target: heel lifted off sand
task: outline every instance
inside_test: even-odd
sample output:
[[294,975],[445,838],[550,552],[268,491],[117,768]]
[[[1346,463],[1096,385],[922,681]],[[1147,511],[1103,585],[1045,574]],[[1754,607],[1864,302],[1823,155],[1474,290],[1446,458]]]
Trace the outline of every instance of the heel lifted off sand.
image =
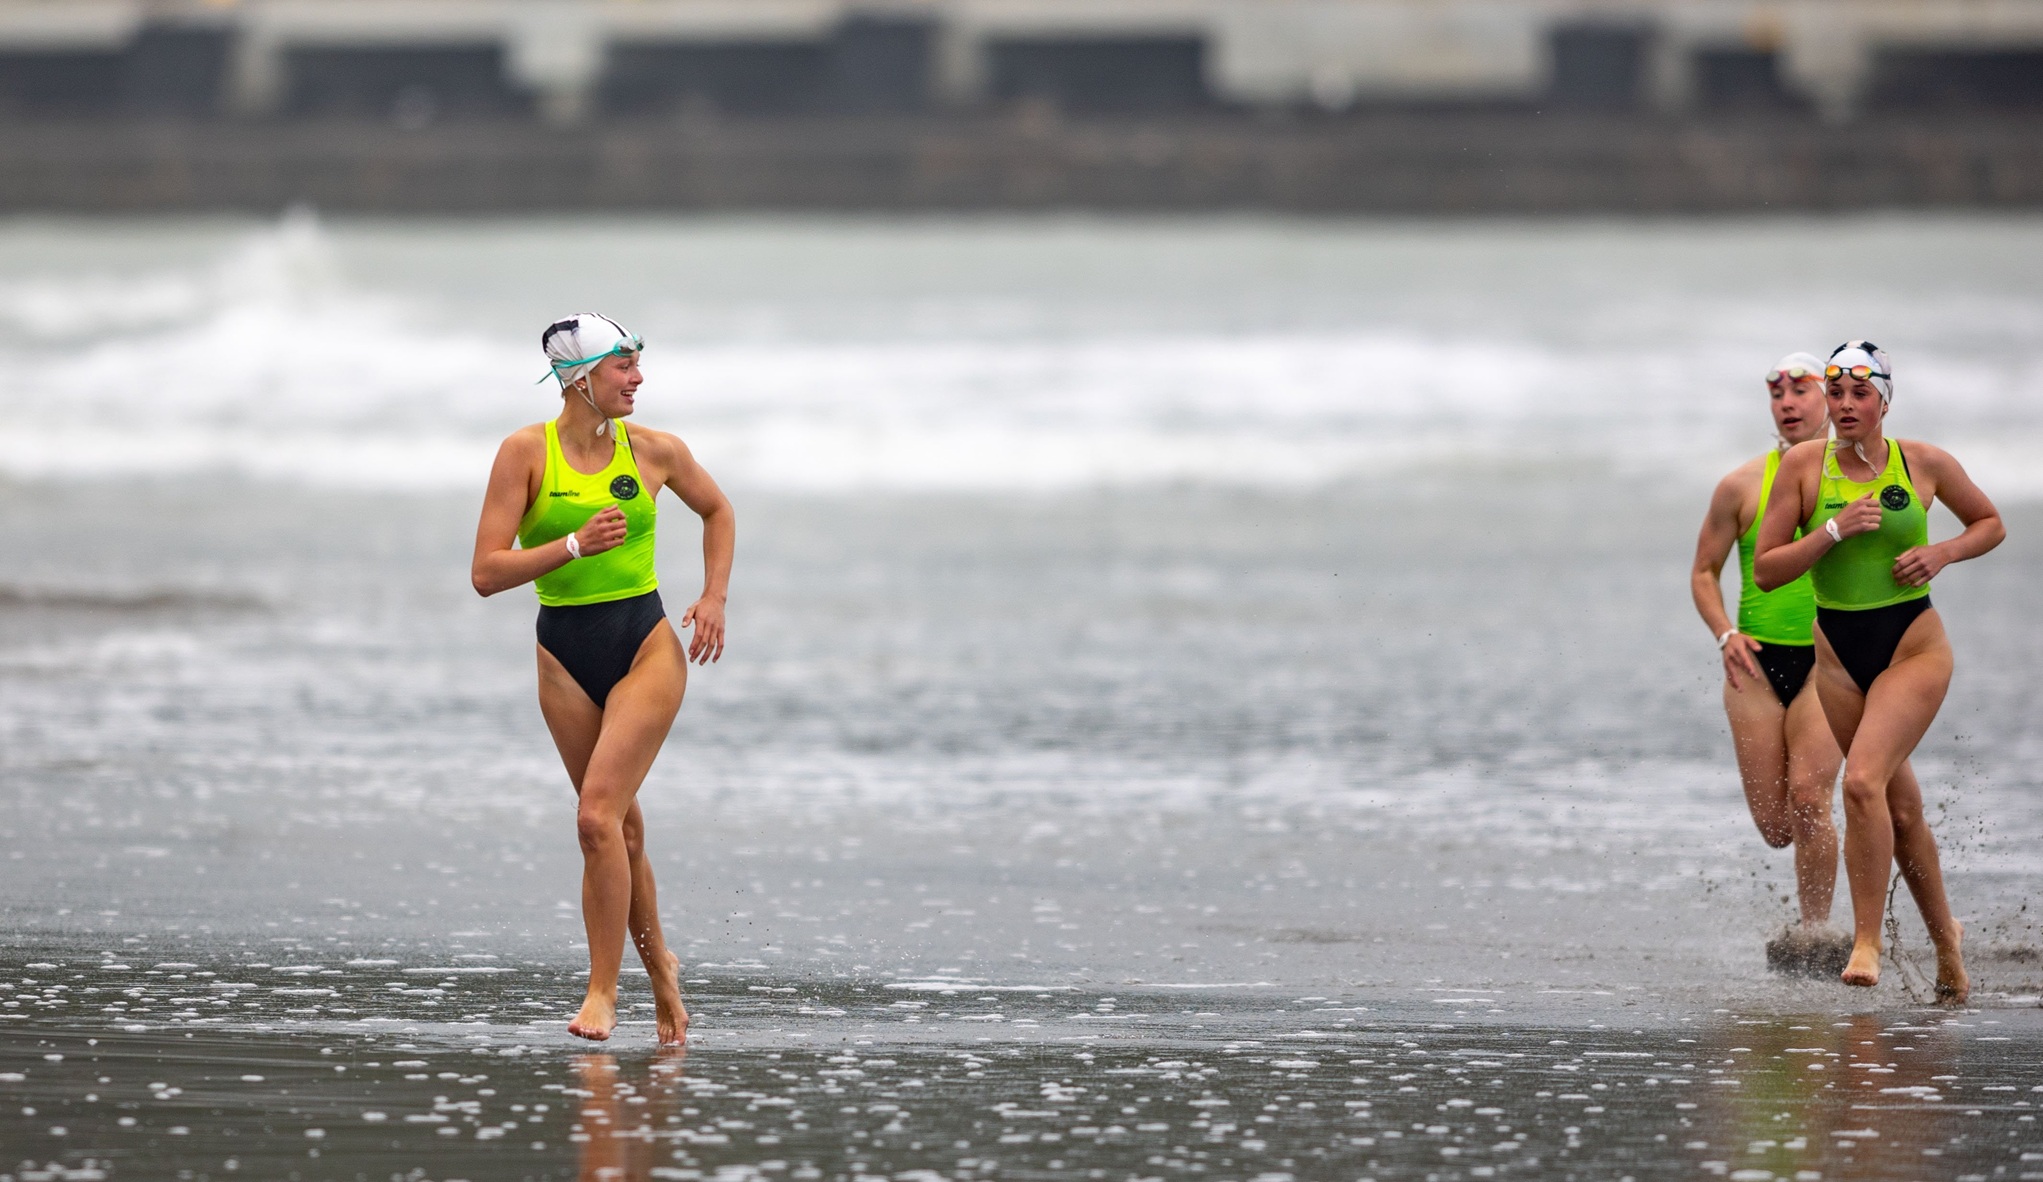
[[1948,948],[1941,946],[1937,948],[1938,977],[1935,987],[1935,1001],[1945,1005],[1962,1005],[1969,999],[1970,985],[1969,976],[1964,967],[1962,953],[1963,925],[1954,920],[1953,925],[1956,930],[1956,938]]
[[678,956],[670,951],[665,954],[666,966],[664,974],[653,978],[658,1042],[663,1047],[684,1044],[690,1019],[681,994],[679,977],[680,963]]

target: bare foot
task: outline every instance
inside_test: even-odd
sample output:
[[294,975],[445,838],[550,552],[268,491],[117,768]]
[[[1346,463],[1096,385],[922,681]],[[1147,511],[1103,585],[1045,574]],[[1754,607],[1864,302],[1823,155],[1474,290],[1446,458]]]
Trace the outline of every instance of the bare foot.
[[1936,950],[1938,973],[1935,988],[1935,999],[1939,1004],[1962,1005],[1969,999],[1970,981],[1962,960],[1963,926],[1954,920],[1953,925],[1956,930],[1956,938],[1949,947],[1938,946]]
[[684,1043],[690,1019],[682,998],[679,979],[680,962],[677,955],[669,951],[664,954],[665,966],[663,972],[649,973],[655,997],[658,1041],[663,1047]]
[[586,997],[583,1006],[567,1028],[571,1035],[592,1041],[608,1041],[616,1023],[614,998],[604,998],[592,993]]
[[1868,988],[1877,985],[1880,977],[1880,944],[1876,941],[1859,940],[1854,946],[1849,960],[1840,977],[1844,984]]

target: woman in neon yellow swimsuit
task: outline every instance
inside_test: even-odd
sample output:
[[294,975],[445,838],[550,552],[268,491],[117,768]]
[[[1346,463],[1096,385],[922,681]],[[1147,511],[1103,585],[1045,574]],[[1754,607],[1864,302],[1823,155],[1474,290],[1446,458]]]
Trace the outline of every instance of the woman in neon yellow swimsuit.
[[[1911,779],[1898,774],[1934,719],[1949,685],[1954,661],[1940,618],[1929,602],[1929,582],[1943,567],[1993,550],[2006,533],[1996,509],[1951,455],[1928,444],[1884,438],[1884,419],[1892,393],[1892,371],[1885,354],[1870,342],[1852,341],[1834,350],[1825,371],[1827,400],[1836,441],[1799,443],[1784,457],[1761,527],[1754,567],[1757,586],[1769,591],[1811,572],[1817,608],[1817,688],[1829,724],[1845,757],[1845,858],[1854,916],[1854,948],[1840,979],[1850,985],[1873,986],[1880,975],[1881,919],[1889,866],[1897,861],[1937,951],[1937,998],[1957,1004],[1970,996],[1962,955],[1962,928],[1950,911],[1933,836],[1923,816],[1920,792]],[[1939,497],[1965,527],[1959,536],[1932,545],[1928,539],[1927,508]]]
[[[1699,535],[1691,578],[1695,606],[1719,645],[1724,677],[1723,699],[1750,814],[1767,845],[1778,850],[1793,845],[1800,925],[1768,946],[1769,962],[1778,969],[1799,970],[1812,963],[1830,963],[1832,973],[1843,966],[1844,950],[1828,927],[1836,882],[1838,850],[1831,795],[1841,758],[1808,675],[1813,667],[1814,593],[1806,576],[1772,592],[1761,592],[1752,579],[1753,550],[1783,451],[1794,444],[1824,438],[1829,430],[1821,361],[1803,352],[1781,359],[1765,379],[1779,446],[1737,468],[1718,484]],[[1724,611],[1721,574],[1733,546],[1739,553],[1741,589],[1735,626]]]
[[[679,989],[679,960],[665,945],[636,795],[673,722],[683,697],[688,663],[717,660],[724,643],[724,610],[735,539],[734,511],[716,484],[674,435],[624,425],[635,405],[642,341],[604,317],[582,313],[551,324],[541,339],[565,400],[558,419],[520,429],[501,445],[490,478],[473,557],[472,582],[482,596],[535,582],[541,606],[538,628],[539,699],[543,715],[578,796],[577,830],[585,861],[582,895],[591,966],[586,999],[568,1029],[574,1036],[604,1041],[615,1027],[618,977],[627,932],[652,980],[659,1042],[681,1042],[689,1019]],[[695,629],[686,654],[661,605],[654,568],[655,497],[664,486],[703,519],[704,591],[679,620]]]

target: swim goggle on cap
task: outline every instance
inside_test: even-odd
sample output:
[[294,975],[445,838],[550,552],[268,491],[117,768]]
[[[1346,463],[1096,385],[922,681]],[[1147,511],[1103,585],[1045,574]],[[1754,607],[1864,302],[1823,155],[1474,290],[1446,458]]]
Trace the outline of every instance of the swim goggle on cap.
[[542,348],[549,360],[552,376],[558,379],[563,388],[578,382],[608,357],[637,354],[643,350],[643,340],[639,335],[628,331],[609,318],[593,313],[581,313],[551,323],[542,335]]
[[1834,349],[1823,372],[1827,380],[1849,377],[1870,381],[1879,392],[1883,406],[1890,402],[1893,389],[1891,365],[1885,352],[1870,341],[1854,340],[1845,343]]
[[1822,378],[1825,365],[1809,352],[1798,351],[1789,354],[1779,360],[1766,374],[1766,384],[1771,387],[1786,381],[1797,380],[1808,377]]

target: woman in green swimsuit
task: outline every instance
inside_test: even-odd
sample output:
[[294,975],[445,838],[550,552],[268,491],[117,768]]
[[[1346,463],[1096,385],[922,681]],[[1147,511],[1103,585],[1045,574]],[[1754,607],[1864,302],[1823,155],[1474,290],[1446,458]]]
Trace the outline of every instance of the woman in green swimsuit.
[[[541,603],[538,625],[539,698],[542,712],[578,796],[577,829],[585,863],[581,898],[591,960],[587,994],[568,1031],[578,1037],[605,1041],[615,1026],[618,977],[627,933],[635,945],[652,982],[659,1042],[680,1043],[689,1020],[679,987],[679,960],[664,944],[637,793],[679,710],[690,659],[704,663],[720,658],[735,532],[733,508],[678,437],[626,425],[640,383],[640,339],[601,315],[581,314],[551,324],[541,339],[565,401],[557,419],[519,429],[502,444],[491,474],[474,550],[472,584],[485,597],[532,581]],[[654,570],[655,497],[662,487],[670,490],[703,520],[704,590],[679,621],[696,628],[686,654],[662,606]]]
[[[1939,1000],[1962,1003],[1970,985],[1962,960],[1962,928],[1950,911],[1933,836],[1924,818],[1919,788],[1898,773],[1933,721],[1949,686],[1954,660],[1939,615],[1929,604],[1929,582],[1943,567],[1993,550],[2006,534],[1997,510],[1951,455],[1925,443],[1887,439],[1882,430],[1892,392],[1892,372],[1885,353],[1869,342],[1853,340],[1833,351],[1825,370],[1827,399],[1836,441],[1797,444],[1784,458],[1760,530],[1754,567],[1757,586],[1770,591],[1811,572],[1817,608],[1817,686],[1827,720],[1845,757],[1846,868],[1854,914],[1854,948],[1840,979],[1850,985],[1873,986],[1880,977],[1881,919],[1889,868],[1897,860],[1937,951]],[[1939,497],[1965,527],[1957,537],[1930,544],[1926,509]]]
[[[1821,361],[1804,352],[1781,359],[1765,376],[1779,446],[1741,465],[1718,484],[1700,532],[1692,572],[1693,603],[1719,645],[1724,678],[1723,699],[1749,811],[1766,844],[1775,849],[1793,846],[1800,925],[1768,946],[1769,962],[1779,969],[1799,969],[1814,961],[1842,968],[1845,949],[1828,926],[1836,883],[1838,848],[1832,813],[1832,791],[1841,757],[1808,677],[1814,662],[1812,627],[1817,607],[1806,575],[1772,592],[1761,592],[1752,580],[1753,551],[1783,452],[1792,445],[1824,438],[1829,430]],[[1733,546],[1739,554],[1741,589],[1735,626],[1724,610],[1721,574]]]

